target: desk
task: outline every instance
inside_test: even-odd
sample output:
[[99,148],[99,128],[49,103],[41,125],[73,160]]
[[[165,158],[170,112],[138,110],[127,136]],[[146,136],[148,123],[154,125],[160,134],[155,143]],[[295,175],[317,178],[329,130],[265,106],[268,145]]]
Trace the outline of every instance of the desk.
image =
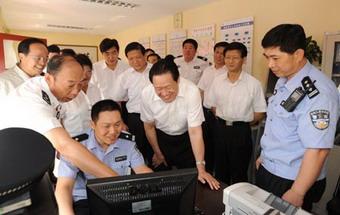
[[223,190],[228,186],[225,184],[221,183],[221,188],[218,190],[211,190],[209,186],[207,184],[203,184],[199,182],[198,181],[196,192],[196,206],[203,211],[205,215],[222,215],[222,214],[225,210],[225,206],[223,203]]

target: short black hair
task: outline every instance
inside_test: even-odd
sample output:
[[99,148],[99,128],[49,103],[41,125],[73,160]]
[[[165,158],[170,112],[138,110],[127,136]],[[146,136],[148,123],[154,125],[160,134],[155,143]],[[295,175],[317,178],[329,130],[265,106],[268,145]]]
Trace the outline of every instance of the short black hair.
[[214,45],[214,52],[217,48],[221,47],[225,49],[229,44],[228,42],[222,41],[223,42],[219,42]]
[[115,48],[116,48],[118,52],[119,50],[119,44],[117,40],[116,39],[112,39],[106,38],[102,40],[99,46],[101,53],[103,53],[110,49],[114,47]]
[[229,44],[228,44],[224,51],[223,55],[225,56],[226,52],[230,50],[238,50],[240,53],[242,58],[246,57],[247,55],[247,48],[243,43],[237,42],[233,42]]
[[51,46],[50,44],[47,48],[49,53],[58,53],[59,54],[60,53],[60,49],[57,45],[53,44]]
[[261,42],[263,48],[275,47],[279,47],[281,52],[285,52],[289,54],[293,54],[296,50],[301,49],[305,51],[306,51],[306,37],[305,32],[302,26],[298,24],[280,24],[273,28],[267,32],[262,40],[262,44]]
[[47,47],[44,41],[40,39],[36,38],[28,38],[23,40],[19,43],[18,48],[18,53],[21,53],[27,55],[29,53],[30,49],[29,49],[31,44],[37,44],[35,43],[41,44],[45,46],[47,49]]
[[142,51],[141,52],[143,56],[145,54],[145,50],[144,46],[137,42],[132,42],[128,44],[125,49],[125,54],[127,58],[127,54],[131,51],[136,50]]
[[150,53],[147,57],[147,60],[149,60],[149,57],[153,57],[151,56],[157,57],[158,60],[162,59],[161,58],[158,54],[154,53],[151,54]]
[[92,63],[90,59],[87,55],[83,54],[77,54],[75,57],[78,62],[79,62],[82,67],[87,66],[89,66],[92,71],[93,68]]
[[164,59],[162,59],[155,63],[151,68],[149,74],[149,79],[152,84],[153,82],[153,76],[158,75],[167,74],[165,73],[170,73],[173,79],[173,80],[177,82],[179,77],[179,71],[177,66],[174,62],[173,59],[167,57]]
[[145,49],[145,53],[150,52],[154,53],[156,52],[152,49],[150,48],[146,48],[148,49]]
[[69,60],[73,60],[79,63],[80,64],[75,58],[74,56],[66,55],[55,55],[48,61],[47,66],[47,73],[52,75],[56,75],[61,69],[64,62]]
[[107,99],[99,101],[92,106],[91,113],[91,118],[93,122],[97,122],[98,118],[99,118],[99,114],[102,112],[109,111],[118,111],[120,114],[121,116],[121,109],[118,103],[110,99]]
[[184,45],[188,43],[193,45],[196,51],[198,47],[198,45],[197,41],[191,38],[187,38],[189,39],[184,40],[182,44],[182,49],[184,46]]
[[61,55],[67,56],[71,56],[75,57],[76,56],[76,52],[72,49],[70,48],[66,48],[61,50]]

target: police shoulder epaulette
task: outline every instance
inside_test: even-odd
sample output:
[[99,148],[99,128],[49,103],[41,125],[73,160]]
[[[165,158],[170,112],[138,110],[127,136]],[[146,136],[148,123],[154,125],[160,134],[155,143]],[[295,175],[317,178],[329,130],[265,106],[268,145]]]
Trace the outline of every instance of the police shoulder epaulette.
[[204,61],[208,61],[208,58],[201,56],[197,56],[197,58],[203,60]]
[[47,104],[51,105],[51,103],[50,99],[48,95],[45,91],[42,90],[41,93],[42,91],[42,98]]
[[319,91],[314,84],[315,82],[316,81],[312,81],[309,76],[307,76],[303,78],[301,82],[305,92],[309,98],[310,99],[311,99],[316,96],[320,93]]
[[79,142],[83,141],[88,139],[89,135],[85,133],[78,135],[71,138]]
[[179,55],[174,58],[177,58],[184,57],[182,56],[184,55]]
[[119,136],[120,139],[123,139],[135,142],[135,135],[133,135],[129,133],[125,132],[121,132]]

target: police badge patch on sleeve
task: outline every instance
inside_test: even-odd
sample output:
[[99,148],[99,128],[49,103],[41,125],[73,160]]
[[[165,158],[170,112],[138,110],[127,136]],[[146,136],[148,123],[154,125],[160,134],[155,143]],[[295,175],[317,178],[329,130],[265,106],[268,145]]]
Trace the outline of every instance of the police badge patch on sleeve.
[[328,110],[317,110],[310,112],[310,114],[311,120],[315,128],[320,129],[318,130],[323,130],[327,128],[328,128],[329,124],[329,118],[330,114]]

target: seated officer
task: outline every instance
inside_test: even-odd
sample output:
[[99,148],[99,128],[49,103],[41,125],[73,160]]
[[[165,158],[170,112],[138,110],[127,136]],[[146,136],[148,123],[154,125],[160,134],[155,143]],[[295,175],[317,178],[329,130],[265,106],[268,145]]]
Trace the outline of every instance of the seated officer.
[[[120,138],[123,122],[122,122],[120,106],[115,102],[111,100],[103,100],[96,103],[91,110],[91,128],[81,143],[100,160],[114,170],[119,175],[125,175],[130,174],[130,166],[134,171],[136,173],[144,173],[153,172],[144,163],[143,157],[136,147],[135,143],[129,140]],[[73,209],[76,214],[89,214],[89,209],[87,204],[86,185],[86,179],[96,178],[89,174],[84,173],[62,157],[59,167],[59,175],[56,188],[56,196],[60,214],[74,214]]]

